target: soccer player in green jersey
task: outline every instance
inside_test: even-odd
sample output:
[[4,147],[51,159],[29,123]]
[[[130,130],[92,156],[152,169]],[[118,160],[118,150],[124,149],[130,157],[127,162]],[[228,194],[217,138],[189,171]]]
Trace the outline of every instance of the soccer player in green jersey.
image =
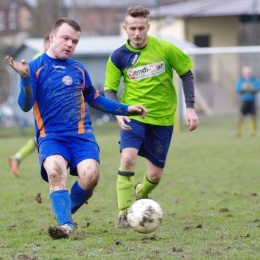
[[[19,164],[20,166],[21,161],[36,150],[37,146],[35,137],[33,137],[26,142],[14,155],[10,156],[8,161],[9,163],[10,170],[14,175],[16,178],[20,177]],[[49,34],[46,34],[43,39],[44,39],[44,42],[43,51],[38,52],[34,55],[32,59],[36,59],[38,57],[48,50],[50,42],[49,41]]]
[[118,100],[119,83],[123,76],[124,88],[120,97],[122,103],[127,104],[141,103],[149,110],[146,119],[141,119],[135,116],[116,116],[120,128],[120,145],[121,159],[118,173],[117,186],[117,190],[119,214],[119,219],[114,228],[125,228],[129,227],[126,216],[128,208],[131,206],[134,187],[135,167],[138,154],[147,159],[147,169],[142,182],[135,186],[135,193],[136,199],[147,198],[149,194],[156,188],[161,180],[173,131],[174,121],[174,117],[177,105],[177,98],[175,88],[173,84],[173,70],[175,70],[182,80],[186,105],[186,112],[185,121],[188,128],[191,132],[199,126],[199,120],[194,109],[195,98],[194,97],[194,78],[191,70],[194,64],[189,57],[178,48],[172,44],[166,41],[152,37],[147,35],[150,26],[149,21],[149,9],[138,5],[129,7],[127,13],[123,27],[128,37],[127,42],[111,54],[108,61],[106,70],[105,91],[106,97],[116,101]]

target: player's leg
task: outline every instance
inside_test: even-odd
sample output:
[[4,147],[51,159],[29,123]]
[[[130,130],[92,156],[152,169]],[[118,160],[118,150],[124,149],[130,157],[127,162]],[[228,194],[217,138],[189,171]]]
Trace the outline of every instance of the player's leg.
[[86,137],[71,137],[70,143],[71,161],[70,167],[72,175],[78,176],[78,179],[72,186],[70,195],[71,199],[71,211],[73,215],[84,203],[86,203],[92,196],[95,188],[98,183],[99,177],[99,160],[100,162],[99,153],[99,148],[97,143],[96,143],[94,135],[89,133],[86,140]]
[[135,148],[126,148],[122,150],[121,155],[120,167],[119,168],[116,187],[117,189],[117,195],[119,214],[119,218],[118,223],[113,227],[118,228],[125,228],[129,227],[128,223],[126,219],[127,210],[128,210],[132,203],[133,191],[135,179],[135,175],[134,170],[136,163],[137,156],[138,150]]
[[43,179],[49,183],[50,191],[50,198],[54,215],[59,225],[58,227],[53,226],[49,227],[48,233],[52,238],[56,239],[67,238],[71,234],[73,234],[75,229],[74,224],[72,219],[71,208],[71,202],[69,194],[67,187],[67,182],[68,176],[67,169],[69,162],[70,154],[67,148],[62,144],[62,140],[58,142],[54,140],[46,140],[40,144],[39,149],[39,156],[41,168],[41,174]]
[[252,102],[251,105],[249,113],[250,115],[250,123],[249,127],[250,133],[251,136],[255,136],[256,132],[256,122],[257,118],[256,117],[257,111],[255,102]]
[[252,116],[251,117],[251,118],[249,126],[250,134],[251,136],[255,136],[256,132],[256,117]]
[[36,143],[35,138],[32,138],[27,141],[24,146],[21,147],[14,155],[9,158],[9,164],[11,172],[17,177],[19,177],[20,176],[19,167],[20,162],[35,150],[37,146]]
[[119,218],[118,223],[113,227],[118,228],[125,228],[129,227],[126,219],[126,215],[128,208],[132,205],[133,192],[135,177],[134,169],[135,169],[138,152],[143,142],[145,134],[145,124],[139,122],[132,119],[128,124],[130,125],[132,129],[127,131],[120,129],[120,147],[121,155],[120,166],[118,171],[117,184],[117,195],[119,214]]
[[144,143],[139,152],[139,154],[147,159],[147,172],[144,176],[142,183],[136,185],[135,195],[136,194],[136,199],[147,198],[150,193],[158,186],[162,176],[165,165],[166,159],[171,141],[173,130],[173,126],[150,126],[149,131],[147,131]]
[[99,162],[93,159],[88,159],[81,161],[77,166],[77,170],[79,178],[73,185],[71,189],[70,198],[71,196],[71,211],[73,215],[84,203],[86,203],[92,197],[94,190],[94,189],[98,183],[99,177]]
[[147,173],[144,175],[142,183],[137,184],[135,188],[135,193],[137,201],[139,199],[148,198],[148,195],[158,186],[162,176],[164,168],[161,168],[156,166],[151,162],[148,159],[147,162]]
[[69,194],[67,187],[67,171],[68,161],[59,155],[53,155],[46,158],[43,164],[43,166],[48,174],[48,178],[50,187],[50,198],[52,203],[52,207],[54,215],[60,227],[49,227],[49,235],[55,239],[66,238],[73,233],[75,228],[72,218],[71,209],[71,202]]
[[244,126],[244,119],[246,115],[247,111],[247,106],[246,102],[244,102],[241,104],[239,118],[237,129],[237,135],[239,138],[242,134]]
[[37,146],[36,145],[35,138],[33,138],[29,139],[15,154],[14,157],[20,161],[27,157],[30,154],[35,150]]

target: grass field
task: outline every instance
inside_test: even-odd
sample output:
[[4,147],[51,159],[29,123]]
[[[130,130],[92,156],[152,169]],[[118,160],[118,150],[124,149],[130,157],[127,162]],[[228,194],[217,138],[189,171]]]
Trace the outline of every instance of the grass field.
[[[151,198],[157,201],[163,209],[164,217],[162,225],[153,233],[146,235],[140,234],[132,230],[114,230],[113,226],[117,220],[116,181],[119,161],[118,144],[118,124],[114,122],[94,127],[101,151],[101,162],[100,181],[93,198],[74,215],[74,220],[77,224],[77,232],[76,236],[63,240],[52,240],[47,233],[48,226],[56,224],[52,212],[49,197],[48,185],[40,179],[37,152],[24,160],[21,166],[21,177],[17,180],[9,171],[7,160],[8,156],[17,150],[29,137],[33,136],[33,130],[29,129],[26,136],[22,136],[17,129],[0,129],[0,158],[1,178],[0,201],[0,259],[50,259],[54,260],[71,259],[176,259],[260,259],[260,158],[260,134],[259,129],[256,137],[250,137],[246,126],[244,134],[241,138],[236,138],[235,131],[237,117],[228,116],[221,118],[201,118],[201,124],[195,132],[189,132],[184,129],[178,133],[174,134],[169,153],[164,175],[159,187],[151,194]],[[145,161],[140,157],[136,170],[136,181],[140,181],[145,171]],[[40,192],[43,203],[37,203],[35,199]],[[70,186],[75,180],[74,176],[69,178]]]

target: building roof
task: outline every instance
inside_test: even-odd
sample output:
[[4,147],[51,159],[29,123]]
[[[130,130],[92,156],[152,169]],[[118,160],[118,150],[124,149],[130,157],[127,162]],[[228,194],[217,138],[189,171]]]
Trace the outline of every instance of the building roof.
[[[86,37],[82,36],[75,50],[74,55],[107,55],[111,54],[114,49],[119,47],[126,42],[126,38],[121,36],[103,36],[93,37],[88,36]],[[37,52],[41,51],[43,47],[43,38],[29,38],[24,41],[23,45]],[[189,42],[180,40],[170,37],[162,37],[162,38],[172,43],[181,49],[197,47],[195,45]]]
[[[62,3],[62,5],[66,7],[70,7],[70,8],[75,6],[82,7],[90,6],[97,7],[103,7],[101,8],[110,7],[124,7],[132,5],[136,5],[141,4],[145,6],[155,6],[155,0],[141,0],[143,1],[137,0],[121,0],[119,1],[111,0],[68,0],[63,0]],[[37,5],[37,0],[24,0],[28,3],[33,6]]]
[[153,18],[160,17],[170,16],[177,17],[192,17],[227,16],[234,16],[245,15],[260,14],[260,0],[194,0],[190,1],[185,1],[178,3],[174,4],[151,9],[151,13],[150,17],[155,17]]

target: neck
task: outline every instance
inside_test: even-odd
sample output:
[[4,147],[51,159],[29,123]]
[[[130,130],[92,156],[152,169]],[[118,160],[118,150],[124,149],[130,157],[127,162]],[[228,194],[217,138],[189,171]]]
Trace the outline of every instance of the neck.
[[139,46],[134,44],[128,39],[128,44],[133,48],[139,50],[145,48],[147,44],[147,38],[146,40],[143,44]]

